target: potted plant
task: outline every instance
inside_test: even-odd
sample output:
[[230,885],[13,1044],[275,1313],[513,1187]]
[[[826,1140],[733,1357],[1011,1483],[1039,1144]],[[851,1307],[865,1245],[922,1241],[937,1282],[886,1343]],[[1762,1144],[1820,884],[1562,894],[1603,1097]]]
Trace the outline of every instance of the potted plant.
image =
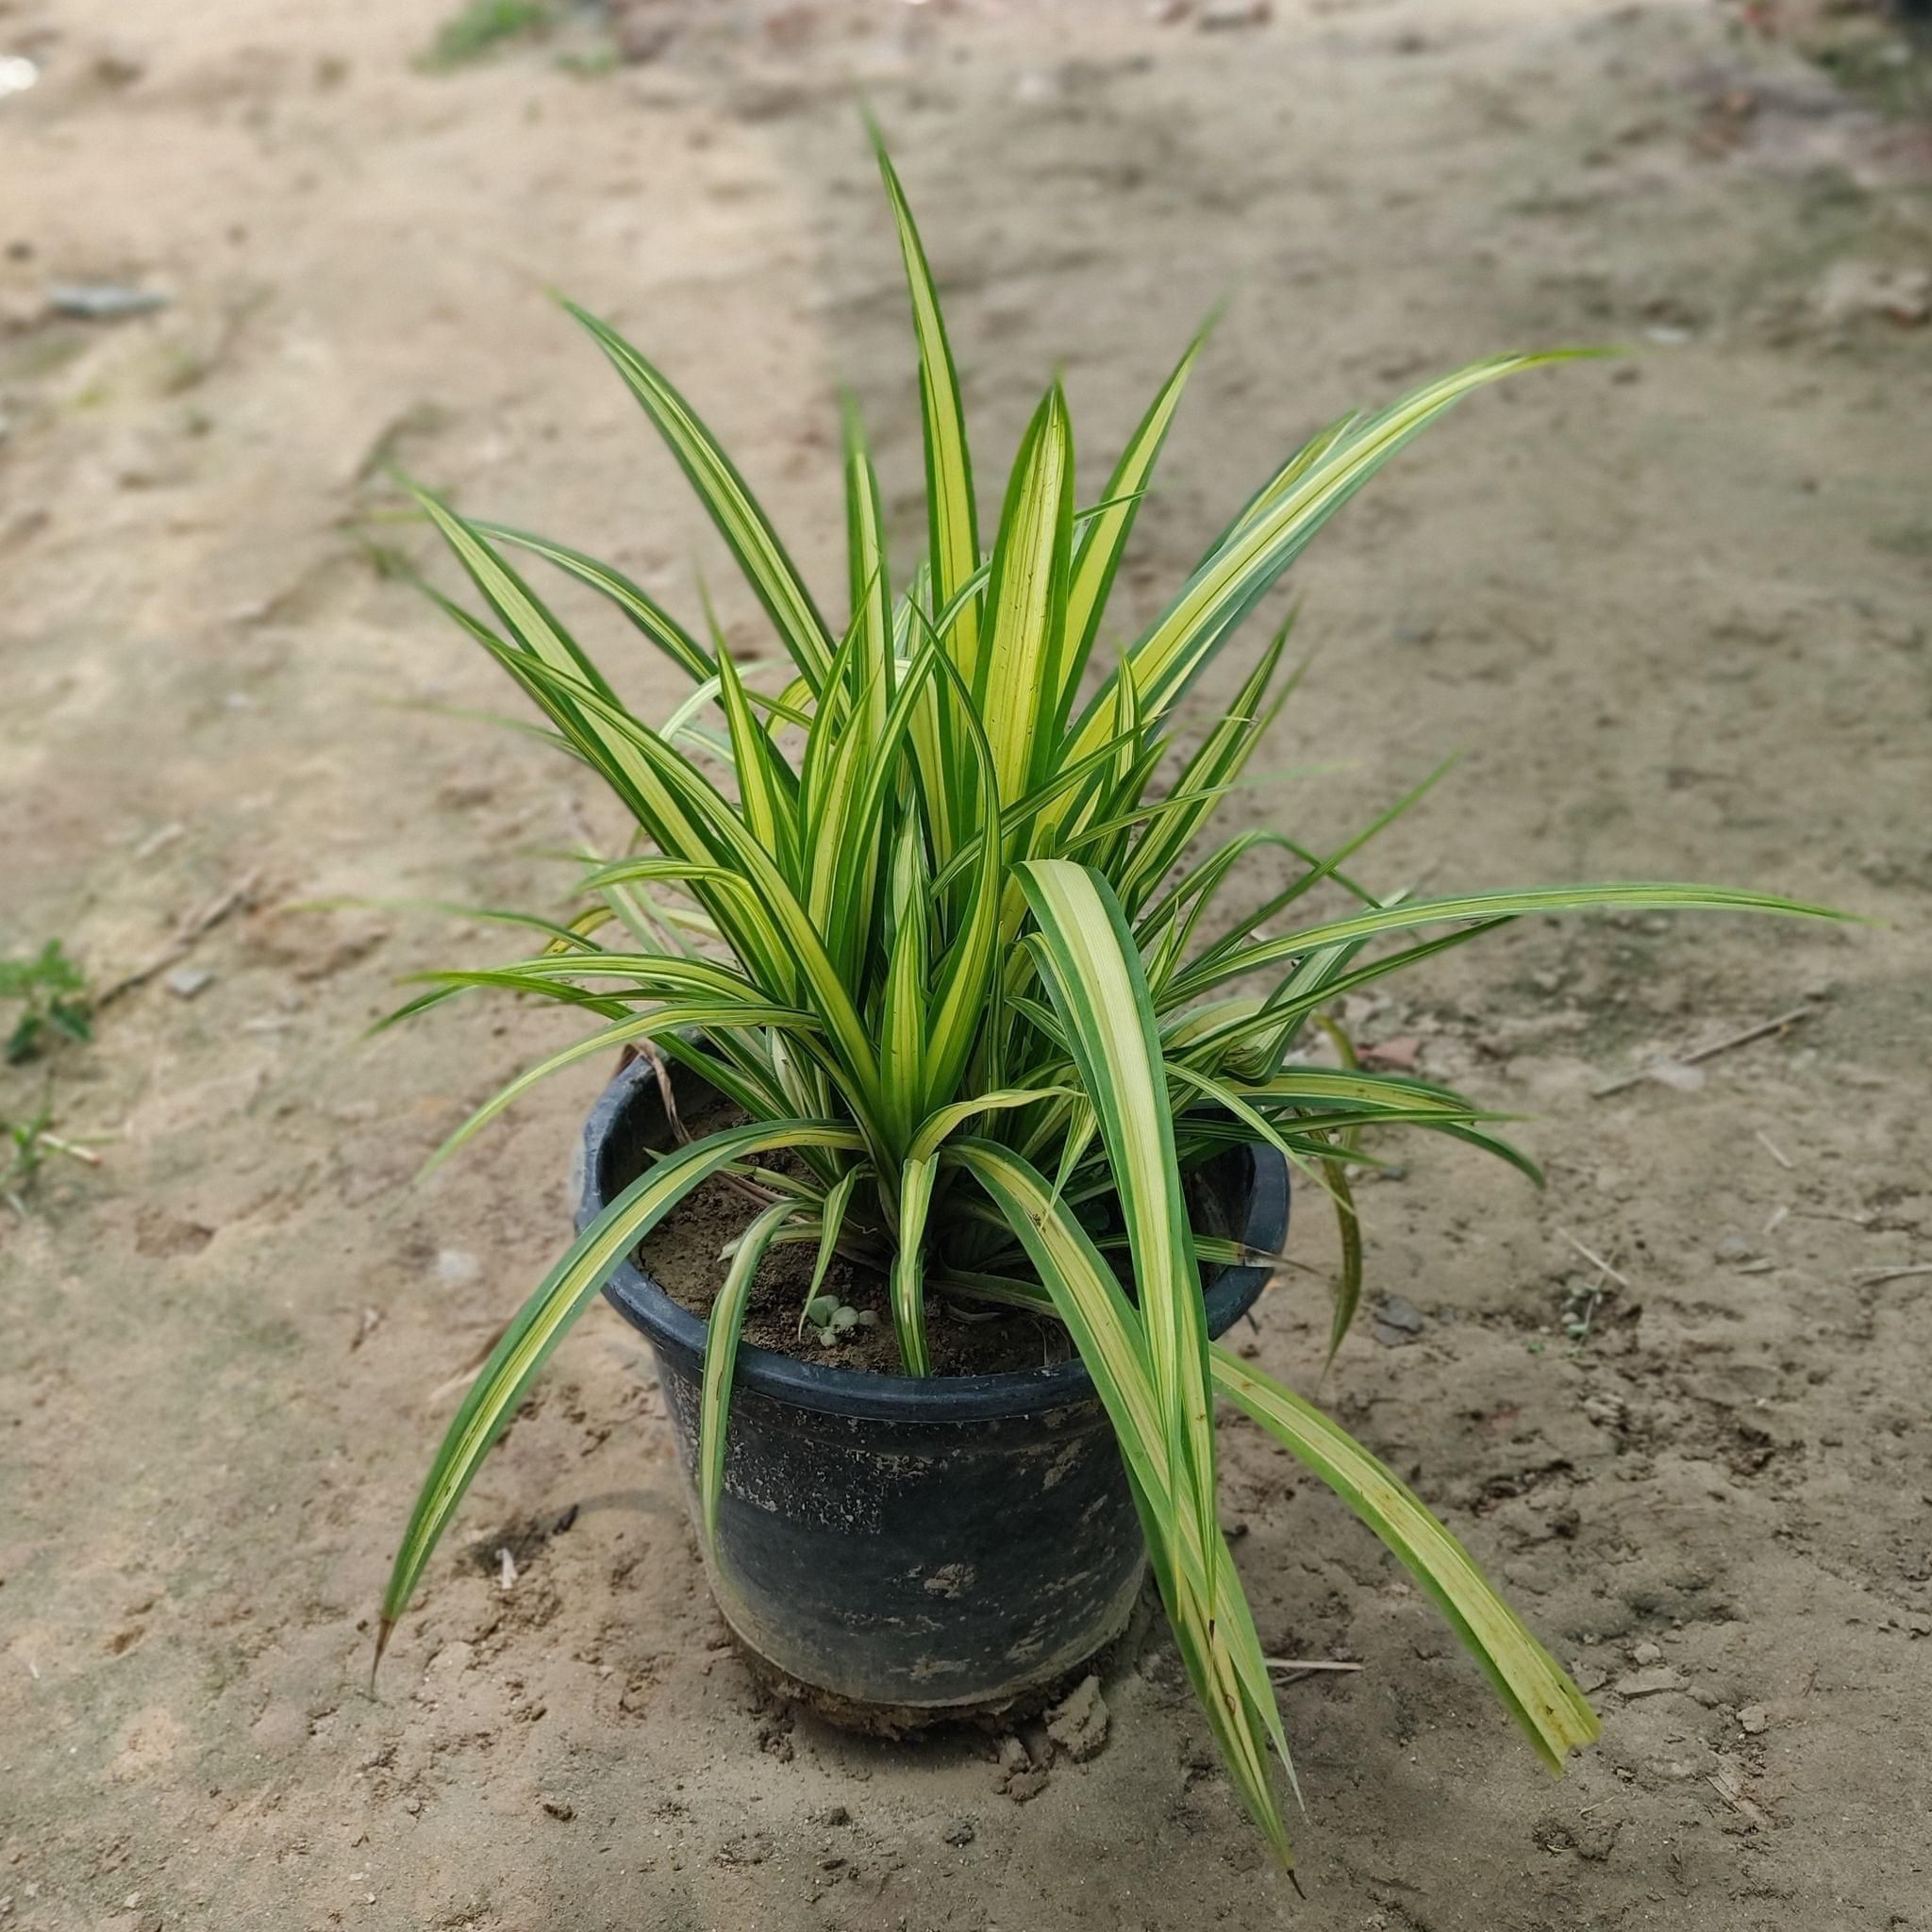
[[[879,151],[912,294],[929,509],[925,556],[895,592],[874,465],[855,410],[845,415],[850,618],[830,625],[742,479],[680,394],[611,327],[573,307],[671,447],[767,611],[790,669],[779,689],[758,688],[716,627],[693,635],[630,580],[575,550],[418,499],[482,596],[486,615],[437,599],[525,690],[558,744],[597,773],[636,823],[629,851],[590,862],[587,910],[518,964],[435,974],[405,1014],[484,986],[566,1002],[608,1023],[510,1084],[453,1135],[446,1154],[545,1074],[619,1048],[633,1056],[591,1120],[577,1237],[499,1341],[453,1421],[407,1529],[385,1601],[378,1657],[469,1482],[562,1333],[601,1290],[650,1337],[687,1461],[698,1529],[720,1607],[753,1656],[835,1713],[891,1727],[1036,1697],[1118,1632],[1146,1565],[1237,1792],[1285,1864],[1290,1857],[1269,1764],[1289,1755],[1265,1663],[1216,1511],[1215,1402],[1242,1409],[1333,1488],[1413,1573],[1551,1766],[1597,1730],[1584,1698],[1418,1498],[1329,1419],[1214,1339],[1258,1293],[1286,1233],[1288,1168],[1338,1212],[1344,1258],[1329,1347],[1340,1345],[1359,1295],[1359,1245],[1348,1181],[1371,1129],[1424,1128],[1534,1169],[1480,1106],[1435,1084],[1357,1068],[1328,1011],[1343,994],[1524,915],[1591,907],[1818,910],[1756,891],[1624,883],[1385,899],[1348,870],[1352,857],[1427,786],[1327,853],[1272,830],[1200,841],[1291,689],[1284,626],[1185,757],[1175,729],[1183,694],[1324,522],[1408,440],[1473,390],[1554,357],[1500,356],[1323,430],[1260,486],[1136,642],[1097,650],[1109,587],[1201,340],[1191,343],[1090,508],[1077,508],[1071,424],[1057,382],[1024,431],[991,536],[981,536],[958,384],[932,278],[898,179]],[[605,595],[692,684],[660,726],[639,720],[508,559],[529,553]],[[683,1307],[635,1257],[717,1176],[733,1190],[722,1257]],[[763,1271],[789,1246],[807,1257],[795,1331],[740,1347]],[[1294,876],[1257,904],[1230,898],[1243,858],[1286,854]],[[1064,1360],[997,1363],[1014,1336],[1060,1335]],[[1300,905],[1319,889],[1342,904],[1318,918]]]

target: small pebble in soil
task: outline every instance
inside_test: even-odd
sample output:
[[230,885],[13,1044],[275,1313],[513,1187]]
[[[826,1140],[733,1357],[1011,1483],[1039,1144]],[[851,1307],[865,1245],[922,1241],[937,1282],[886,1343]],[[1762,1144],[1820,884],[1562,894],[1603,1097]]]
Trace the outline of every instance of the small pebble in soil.
[[1068,1696],[1051,1708],[1047,1717],[1047,1733],[1052,1741],[1074,1762],[1084,1762],[1098,1755],[1107,1743],[1111,1718],[1102,1693],[1098,1675],[1089,1674]]
[[569,1822],[575,1818],[575,1807],[566,1800],[552,1796],[545,1796],[539,1799],[542,1810],[550,1816],[561,1822]]
[[1728,1264],[1737,1265],[1757,1259],[1757,1251],[1741,1238],[1736,1235],[1727,1235],[1719,1241],[1715,1252],[1718,1259]]
[[1617,1679],[1612,1688],[1621,1696],[1633,1699],[1664,1692],[1683,1690],[1686,1682],[1678,1673],[1667,1666],[1654,1666],[1627,1674]]
[[1657,1643],[1646,1640],[1639,1642],[1632,1647],[1630,1654],[1632,1660],[1640,1666],[1657,1664],[1662,1661],[1663,1652]]
[[976,1836],[976,1825],[971,1818],[961,1817],[953,1821],[947,1827],[943,1835],[945,1843],[957,1846],[962,1846],[972,1843]]
[[998,1786],[1015,1804],[1024,1804],[1043,1790],[1049,1780],[1049,1773],[1044,1764],[1036,1763],[1027,1747],[1018,1737],[1008,1737],[1000,1742],[998,1757]]
[[109,321],[147,313],[165,306],[169,298],[160,292],[120,284],[105,283],[97,284],[56,284],[46,291],[50,308],[63,316],[86,320]]
[[1397,1294],[1385,1297],[1374,1312],[1374,1338],[1385,1347],[1404,1346],[1416,1340],[1426,1326],[1426,1318],[1407,1299]]
[[1264,25],[1271,19],[1273,10],[1270,0],[1208,0],[1198,15],[1199,27],[1208,31],[1241,29]]
[[1768,1728],[1770,1720],[1767,1708],[1761,1705],[1752,1705],[1741,1707],[1738,1713],[1738,1721],[1741,1729],[1748,1735],[1754,1736],[1760,1735]]
[[201,968],[180,967],[168,974],[165,982],[169,991],[180,999],[192,1000],[213,983],[214,974],[210,972]]

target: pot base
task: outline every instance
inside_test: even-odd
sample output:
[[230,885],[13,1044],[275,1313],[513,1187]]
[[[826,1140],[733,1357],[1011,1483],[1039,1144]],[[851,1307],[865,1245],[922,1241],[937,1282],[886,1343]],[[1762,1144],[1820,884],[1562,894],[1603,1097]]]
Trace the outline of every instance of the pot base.
[[1123,1627],[1086,1658],[998,1699],[938,1706],[891,1705],[865,1702],[799,1680],[767,1659],[725,1619],[733,1648],[761,1690],[778,1702],[841,1731],[886,1741],[916,1740],[941,1729],[966,1729],[1000,1736],[1044,1713],[1091,1674],[1109,1678],[1133,1666],[1145,1647],[1158,1604],[1150,1584],[1144,1583],[1129,1603]]

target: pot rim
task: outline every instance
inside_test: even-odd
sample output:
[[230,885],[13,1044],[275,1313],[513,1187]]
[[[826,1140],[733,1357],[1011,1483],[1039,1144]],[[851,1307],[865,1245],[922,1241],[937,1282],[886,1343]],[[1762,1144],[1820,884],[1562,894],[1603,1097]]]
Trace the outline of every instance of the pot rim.
[[[912,1377],[807,1361],[746,1342],[737,1352],[734,1386],[797,1407],[833,1415],[928,1424],[972,1423],[1082,1404],[1098,1399],[1091,1376],[1078,1357],[1041,1368],[969,1375]],[[705,1356],[708,1324],[680,1305],[627,1254],[603,1289],[605,1296],[625,1319],[662,1350],[696,1370]],[[600,1175],[601,1157],[625,1117],[637,1107],[661,1107],[651,1063],[641,1058],[619,1071],[605,1088],[587,1119],[576,1159],[577,1227],[579,1233],[608,1204]],[[1246,1221],[1240,1237],[1247,1247],[1280,1253],[1290,1223],[1288,1165],[1276,1148],[1250,1141],[1251,1174]],[[1254,1306],[1272,1274],[1262,1266],[1228,1266],[1213,1276],[1204,1294],[1209,1336],[1220,1336]]]

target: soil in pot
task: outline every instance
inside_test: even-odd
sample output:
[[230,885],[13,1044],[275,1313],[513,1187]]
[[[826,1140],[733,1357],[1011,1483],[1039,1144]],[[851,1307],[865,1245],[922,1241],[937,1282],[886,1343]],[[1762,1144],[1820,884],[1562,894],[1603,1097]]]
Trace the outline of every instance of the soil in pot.
[[[902,1373],[884,1276],[836,1256],[820,1291],[875,1317],[874,1325],[851,1328],[828,1346],[808,1327],[798,1333],[816,1255],[814,1244],[777,1246],[767,1254],[755,1281],[742,1330],[742,1342],[813,1362],[891,1374]],[[703,1184],[639,1247],[639,1263],[681,1307],[707,1319],[724,1269],[720,1255],[758,1210],[745,1195],[720,1177]],[[936,1375],[980,1374],[1035,1368],[1069,1358],[1066,1332],[1056,1323],[1020,1310],[991,1310],[987,1319],[965,1320],[936,1296],[928,1300],[928,1340]],[[689,1124],[694,1136],[732,1124],[736,1110],[724,1110]]]
[[[742,1342],[804,1360],[888,1374],[903,1374],[884,1275],[836,1256],[819,1291],[874,1317],[873,1324],[845,1330],[831,1345],[822,1342],[809,1325],[800,1334],[799,1316],[809,1288],[817,1249],[809,1242],[775,1247],[767,1253],[754,1284],[742,1330]],[[699,1187],[637,1250],[638,1264],[683,1308],[707,1320],[723,1275],[722,1251],[743,1231],[756,1210],[754,1204],[726,1179],[718,1176]],[[927,1300],[928,1341],[936,1376],[983,1374],[1041,1368],[1069,1359],[1073,1351],[1066,1331],[1057,1321],[1017,1309],[959,1310],[936,1294]],[[714,1107],[684,1123],[693,1139],[746,1118],[736,1107]],[[790,1156],[766,1158],[778,1172],[795,1169]]]

